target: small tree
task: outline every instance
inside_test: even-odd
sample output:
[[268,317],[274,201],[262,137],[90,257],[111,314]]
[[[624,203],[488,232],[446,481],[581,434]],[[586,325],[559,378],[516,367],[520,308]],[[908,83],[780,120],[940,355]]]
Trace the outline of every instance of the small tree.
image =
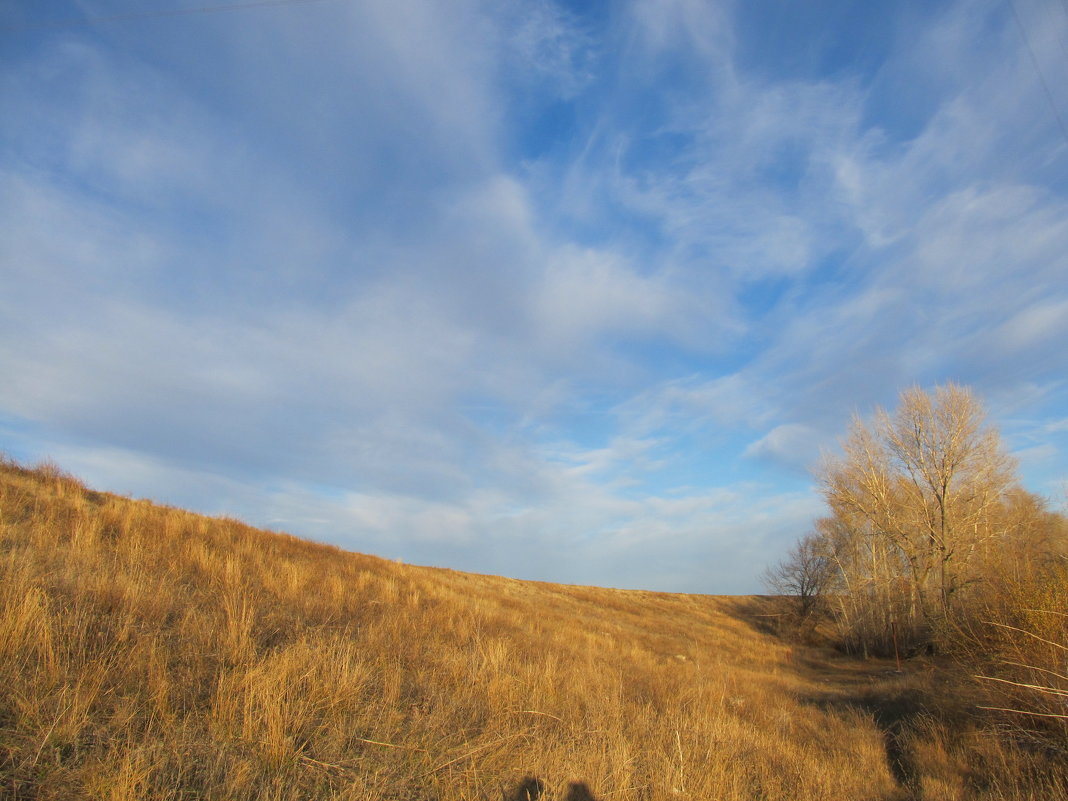
[[834,565],[823,548],[823,542],[817,534],[809,534],[802,538],[791,550],[785,559],[765,571],[763,578],[764,584],[775,594],[786,597],[794,606],[793,611],[800,626],[804,626],[824,607],[826,590],[833,575]]

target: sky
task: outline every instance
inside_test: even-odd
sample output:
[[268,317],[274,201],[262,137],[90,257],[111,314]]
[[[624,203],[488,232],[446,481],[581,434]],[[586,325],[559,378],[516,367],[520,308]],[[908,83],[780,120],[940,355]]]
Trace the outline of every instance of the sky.
[[812,466],[837,444],[853,415],[895,405],[900,390],[954,381],[974,388],[1016,459],[1024,487],[1064,505],[1068,463],[1068,0],[731,1],[659,0],[577,3],[500,0],[260,0],[8,0],[0,9],[0,450],[25,463],[51,459],[93,487],[218,515],[405,562],[557,582],[718,594],[759,592],[761,574],[824,512]]

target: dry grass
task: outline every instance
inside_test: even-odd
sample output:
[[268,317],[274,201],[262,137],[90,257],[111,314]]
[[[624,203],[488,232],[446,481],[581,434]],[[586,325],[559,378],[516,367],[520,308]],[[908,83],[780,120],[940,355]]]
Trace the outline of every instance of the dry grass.
[[1022,580],[1002,580],[996,584],[992,582],[974,614],[951,632],[950,644],[984,687],[983,707],[1000,715],[1003,727],[1014,731],[1017,738],[1030,738],[1068,758],[1068,563],[1058,560]]
[[932,677],[913,666],[906,677],[884,677],[884,664],[859,664],[789,647],[751,624],[755,600],[633,592],[534,583],[402,565],[186,512],[90,491],[52,466],[30,471],[5,462],[0,471],[0,797],[14,799],[527,799],[769,799],[967,799],[1054,798],[1065,790],[1044,758],[988,738],[970,719],[954,720],[928,708]]

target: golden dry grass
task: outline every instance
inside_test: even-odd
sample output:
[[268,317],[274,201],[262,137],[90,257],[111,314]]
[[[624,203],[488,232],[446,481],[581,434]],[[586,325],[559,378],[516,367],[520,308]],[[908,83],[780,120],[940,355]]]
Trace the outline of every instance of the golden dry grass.
[[877,799],[1053,798],[1065,792],[1045,756],[1011,748],[985,735],[981,727],[929,709],[933,678],[914,665],[906,676],[885,677],[885,664],[863,664],[790,647],[752,624],[760,600],[613,590],[534,583],[403,565],[144,502],[89,491],[51,466],[30,471],[7,462],[0,469],[0,797],[12,799],[509,799],[628,800]]

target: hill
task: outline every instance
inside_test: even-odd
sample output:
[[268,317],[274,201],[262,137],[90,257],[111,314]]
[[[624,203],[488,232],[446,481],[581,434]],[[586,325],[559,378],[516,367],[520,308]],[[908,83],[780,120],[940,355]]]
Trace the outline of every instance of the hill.
[[1050,798],[1064,790],[1044,755],[997,743],[958,711],[934,704],[942,672],[914,663],[903,673],[788,644],[761,629],[763,599],[681,595],[545,584],[400,564],[184,511],[89,490],[51,465],[32,470],[5,461],[0,470],[0,796],[12,799],[507,799],[758,799]]

